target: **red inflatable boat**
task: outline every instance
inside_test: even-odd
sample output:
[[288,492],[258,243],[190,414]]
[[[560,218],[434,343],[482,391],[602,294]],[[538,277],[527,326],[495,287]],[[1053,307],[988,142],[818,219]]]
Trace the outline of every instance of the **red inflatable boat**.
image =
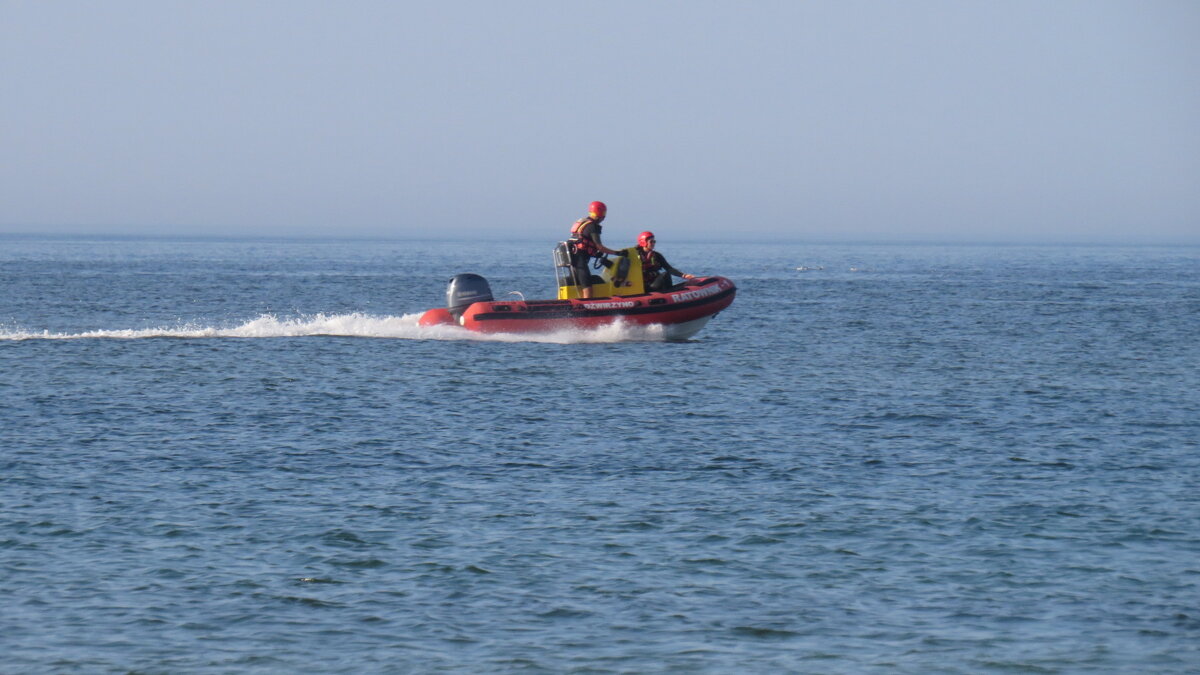
[[[713,316],[731,305],[737,292],[734,283],[723,277],[715,276],[692,279],[665,292],[643,292],[640,268],[621,263],[612,265],[593,280],[593,293],[610,297],[581,298],[560,265],[560,299],[495,301],[485,278],[472,274],[461,274],[451,279],[447,292],[447,307],[428,310],[418,319],[421,326],[458,325],[470,330],[489,333],[545,333],[568,329],[593,329],[618,321],[639,325],[662,325],[665,339],[685,339],[699,332]],[[626,258],[636,262],[636,256],[626,249]]]

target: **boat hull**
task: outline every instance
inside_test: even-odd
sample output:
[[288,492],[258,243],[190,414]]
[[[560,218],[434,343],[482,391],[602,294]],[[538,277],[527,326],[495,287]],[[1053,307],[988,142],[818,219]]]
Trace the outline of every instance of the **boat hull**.
[[686,339],[702,329],[709,319],[732,304],[737,289],[731,280],[721,277],[707,277],[692,280],[685,285],[667,292],[589,299],[476,302],[465,309],[456,321],[449,311],[441,308],[429,310],[420,319],[421,325],[457,324],[470,330],[487,333],[502,333],[551,332],[570,329],[595,329],[618,321],[638,325],[664,325],[667,339]]

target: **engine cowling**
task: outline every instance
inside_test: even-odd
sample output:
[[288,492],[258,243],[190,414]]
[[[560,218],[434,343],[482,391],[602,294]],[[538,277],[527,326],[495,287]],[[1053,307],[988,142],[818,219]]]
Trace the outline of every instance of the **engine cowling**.
[[446,308],[456,321],[465,309],[476,302],[491,302],[494,298],[487,280],[479,274],[458,274],[451,278],[446,291]]

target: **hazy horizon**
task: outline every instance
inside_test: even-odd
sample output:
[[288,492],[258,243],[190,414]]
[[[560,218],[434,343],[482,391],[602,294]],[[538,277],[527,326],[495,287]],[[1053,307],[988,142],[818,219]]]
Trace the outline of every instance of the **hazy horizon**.
[[1194,245],[1200,239],[1200,4],[1182,2],[916,3],[533,2],[357,3],[343,7],[312,2],[50,4],[0,1],[0,234],[94,236],[559,240],[592,199],[609,203],[604,239],[617,245],[650,228],[665,241],[780,241],[822,243]]

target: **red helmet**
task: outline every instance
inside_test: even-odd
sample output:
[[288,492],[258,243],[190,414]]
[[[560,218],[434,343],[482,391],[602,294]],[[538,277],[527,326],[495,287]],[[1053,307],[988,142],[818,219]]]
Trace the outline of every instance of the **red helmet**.
[[650,231],[644,231],[638,235],[637,241],[639,246],[643,248],[649,248],[651,244],[655,239],[655,235]]
[[592,217],[602,219],[605,217],[607,208],[603,202],[595,201],[589,204],[589,215]]

